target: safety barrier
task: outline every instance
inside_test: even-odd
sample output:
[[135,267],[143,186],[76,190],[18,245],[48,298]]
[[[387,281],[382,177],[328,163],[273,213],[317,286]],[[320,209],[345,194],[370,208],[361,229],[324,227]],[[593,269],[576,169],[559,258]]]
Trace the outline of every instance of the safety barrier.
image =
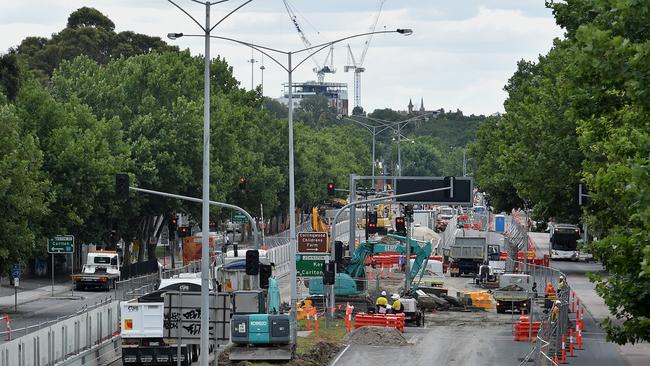
[[70,358],[83,353],[112,339],[118,328],[119,316],[119,301],[112,301],[107,303],[103,303],[91,309],[86,309],[82,312],[63,320],[45,325],[35,331],[0,345],[0,366],[33,366],[58,364]]
[[356,329],[365,326],[372,326],[387,327],[394,328],[403,333],[404,329],[405,314],[374,314],[358,313],[354,318],[354,328]]
[[528,317],[524,316],[521,316],[518,322],[514,322],[513,332],[515,341],[527,341],[537,336],[541,328],[541,321],[533,321],[531,330],[531,323]]

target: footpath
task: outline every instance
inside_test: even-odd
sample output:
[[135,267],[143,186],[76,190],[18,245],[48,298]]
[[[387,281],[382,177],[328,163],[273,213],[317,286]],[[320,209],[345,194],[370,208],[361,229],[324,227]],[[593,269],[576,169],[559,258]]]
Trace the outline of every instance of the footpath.
[[[45,297],[52,298],[53,290],[51,280],[43,278],[37,278],[33,279],[21,279],[17,291],[17,301],[18,305],[24,304],[38,300]],[[14,287],[4,278],[0,285],[0,313],[12,313],[14,309],[14,305],[16,301],[16,297]],[[55,297],[63,297],[67,298],[71,297],[72,284],[70,283],[69,276],[55,278],[54,289],[54,293]]]
[[[567,281],[573,290],[584,305],[587,313],[585,315],[591,317],[595,324],[600,329],[599,325],[601,321],[610,316],[610,312],[603,299],[596,293],[594,284],[590,282],[588,278],[582,275],[567,273]],[[628,366],[646,366],[650,364],[650,343],[645,342],[633,345],[629,344],[621,346],[616,345],[619,351]]]

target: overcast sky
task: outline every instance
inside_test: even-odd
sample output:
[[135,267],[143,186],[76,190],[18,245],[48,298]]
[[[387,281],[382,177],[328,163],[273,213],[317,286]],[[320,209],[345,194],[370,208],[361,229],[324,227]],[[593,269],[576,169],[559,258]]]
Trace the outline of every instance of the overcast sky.
[[[553,38],[561,36],[562,32],[541,0],[386,0],[376,29],[412,28],[415,34],[407,37],[394,34],[374,36],[363,66],[367,69],[362,75],[362,105],[367,111],[387,107],[404,111],[411,97],[418,108],[422,97],[427,109],[461,109],[467,114],[491,114],[502,110],[506,95],[502,88],[515,70],[519,59],[534,59],[550,50]],[[0,0],[0,51],[4,52],[27,36],[49,36],[65,27],[68,15],[79,7],[86,6],[97,8],[115,22],[117,31],[128,30],[164,38],[168,32],[199,33],[198,26],[166,0]],[[289,4],[296,10],[297,20],[311,44],[317,44],[368,31],[379,8],[380,0],[290,0]],[[286,11],[283,0],[254,0],[221,24],[213,34],[285,50],[297,50],[304,46]],[[221,55],[234,67],[234,74],[244,87],[251,88],[251,49],[235,44],[212,40],[212,56]],[[347,43],[339,43],[334,50],[334,64],[338,72],[326,75],[325,81],[348,83],[350,106],[353,106],[353,73],[344,73],[343,69],[348,63]],[[287,73],[264,58],[264,95],[279,98],[282,89],[281,84],[287,80]],[[294,81],[315,80],[315,61],[309,60],[294,73]],[[171,43],[190,50],[194,54],[203,54],[203,40],[185,37]],[[203,23],[204,7],[189,0],[174,0]],[[219,19],[244,1],[233,0],[213,7],[213,20]],[[360,58],[365,37],[349,42],[355,57]],[[261,83],[260,62],[254,65],[254,85]],[[253,57],[261,62],[261,54],[255,53]],[[316,60],[323,63],[324,53]]]

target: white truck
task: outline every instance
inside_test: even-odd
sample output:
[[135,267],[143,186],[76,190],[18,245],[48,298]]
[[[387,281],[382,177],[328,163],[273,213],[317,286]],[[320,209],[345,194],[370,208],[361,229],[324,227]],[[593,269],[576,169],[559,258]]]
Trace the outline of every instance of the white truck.
[[106,291],[116,287],[115,286],[120,277],[120,261],[118,253],[114,251],[97,250],[88,253],[86,263],[83,267],[81,272],[72,276],[72,279],[77,290],[81,290],[88,287],[98,287]]
[[[180,274],[180,278],[162,279],[158,290],[135,299],[128,301],[124,301],[120,303],[121,316],[122,364],[126,366],[131,365],[150,365],[154,366],[163,365],[177,365],[179,349],[174,339],[165,339],[165,311],[164,292],[169,291],[188,291],[200,292],[201,284],[200,273],[198,274]],[[199,345],[189,344],[180,344],[181,365],[186,366],[192,362],[198,360],[199,352]]]

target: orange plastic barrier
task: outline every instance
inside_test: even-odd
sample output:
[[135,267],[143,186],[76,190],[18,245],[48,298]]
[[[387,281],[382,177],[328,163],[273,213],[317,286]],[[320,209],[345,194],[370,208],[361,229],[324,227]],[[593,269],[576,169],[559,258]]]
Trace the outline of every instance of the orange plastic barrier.
[[354,329],[359,328],[365,326],[370,326],[389,327],[394,328],[403,333],[404,331],[404,326],[405,316],[403,313],[399,314],[374,314],[358,313],[354,319]]
[[[530,340],[529,336],[531,331],[530,326],[529,318],[525,316],[521,316],[519,321],[514,324],[513,332],[515,341],[526,341]],[[532,336],[534,339],[537,335],[541,327],[541,322],[537,321],[538,322],[532,322]]]

